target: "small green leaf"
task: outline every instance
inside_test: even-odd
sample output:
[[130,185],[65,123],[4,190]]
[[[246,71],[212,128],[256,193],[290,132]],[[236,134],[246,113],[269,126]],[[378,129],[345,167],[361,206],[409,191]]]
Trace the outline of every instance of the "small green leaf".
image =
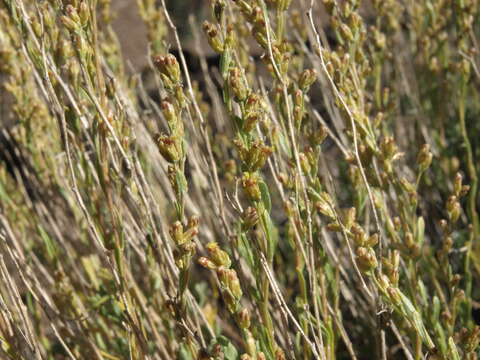
[[223,336],[219,336],[217,339],[217,343],[221,346],[224,357],[225,360],[236,360],[240,357],[239,356],[238,352],[234,345],[231,343],[229,339]]
[[424,242],[425,224],[423,217],[420,216],[418,219],[417,224],[417,233],[416,235],[417,243],[420,247],[422,246]]
[[271,209],[271,200],[269,192],[268,187],[262,180],[259,184],[260,191],[261,193],[261,197],[264,205],[267,212],[270,213]]
[[176,180],[178,188],[179,193],[183,193],[187,192],[188,186],[187,180],[186,179],[184,173],[180,171],[176,171]]
[[226,79],[228,75],[228,70],[229,72],[231,61],[232,63],[232,58],[230,49],[225,49],[225,50],[221,56],[220,59],[220,70],[223,78]]

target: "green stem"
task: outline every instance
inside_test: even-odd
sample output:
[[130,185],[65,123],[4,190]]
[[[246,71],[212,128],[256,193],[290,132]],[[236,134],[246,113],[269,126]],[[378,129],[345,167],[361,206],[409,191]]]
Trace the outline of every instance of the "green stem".
[[463,75],[460,92],[459,107],[459,116],[462,135],[467,154],[467,168],[470,179],[470,189],[468,197],[468,214],[470,217],[473,229],[474,240],[477,240],[479,236],[479,220],[476,208],[476,203],[478,184],[477,169],[476,171],[474,156],[471,143],[468,136],[465,118],[466,111],[465,107],[465,103],[467,92],[467,79]]

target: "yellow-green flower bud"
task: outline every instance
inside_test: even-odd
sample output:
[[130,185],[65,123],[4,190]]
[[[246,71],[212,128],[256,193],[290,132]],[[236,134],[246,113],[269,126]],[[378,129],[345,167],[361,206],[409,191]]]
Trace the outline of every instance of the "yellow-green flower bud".
[[180,221],[177,221],[171,225],[169,231],[170,235],[172,239],[175,243],[177,245],[183,244],[185,241],[184,242],[183,230],[183,226]]
[[247,133],[252,132],[250,131],[254,130],[260,119],[260,117],[258,114],[254,113],[248,115],[246,115],[243,122],[242,130]]
[[196,226],[194,227],[190,227],[184,232],[183,239],[184,242],[188,242],[192,240],[194,237],[198,235],[199,231],[198,227]]
[[79,6],[79,17],[81,26],[84,27],[88,24],[89,16],[90,16],[89,11],[88,4],[84,1],[82,1]]
[[76,24],[80,24],[81,21],[77,11],[75,7],[70,4],[65,7],[65,12],[68,17]]
[[317,77],[317,73],[315,69],[305,69],[300,76],[299,81],[299,86],[302,91],[306,93],[314,82],[316,81]]
[[261,198],[261,192],[259,186],[259,177],[257,174],[253,173],[248,173],[248,172],[243,174],[242,181],[242,186],[245,192],[245,193],[250,201],[259,201]]
[[69,16],[61,16],[60,19],[61,23],[71,32],[74,32],[77,28],[78,26],[76,22],[72,20]]
[[319,194],[318,199],[315,203],[315,206],[319,212],[328,217],[332,219],[336,218],[335,217],[335,214],[333,210],[333,202],[329,194],[325,192],[323,192]]
[[431,165],[433,156],[431,152],[430,153],[430,148],[429,144],[424,144],[421,148],[418,154],[417,159],[417,164],[419,168],[420,173],[421,173],[428,169]]
[[174,129],[178,123],[178,116],[175,107],[170,101],[166,100],[163,100],[161,104],[161,109],[164,116],[171,129]]
[[156,141],[159,151],[166,161],[173,163],[179,161],[181,158],[181,146],[179,143],[178,139],[174,138],[175,137],[170,137],[164,134],[157,135]]
[[168,78],[173,84],[179,84],[181,81],[181,73],[179,64],[177,60],[174,55],[170,54],[164,56],[155,56],[153,59],[154,64],[161,74]]
[[369,247],[373,247],[377,245],[379,241],[379,235],[376,233],[368,237],[368,238],[365,243],[365,245]]
[[387,290],[388,295],[393,304],[397,306],[401,306],[402,302],[401,296],[398,289],[394,287],[388,287]]
[[457,173],[454,180],[454,192],[455,196],[460,197],[462,192],[463,185],[462,184],[463,178],[461,174],[459,173]]
[[310,173],[312,169],[309,162],[307,156],[306,157],[305,153],[301,152],[300,154],[299,152],[299,157],[300,163],[302,170],[305,174],[310,174]]
[[257,224],[259,220],[259,216],[257,210],[253,207],[249,207],[243,212],[242,217],[242,221],[243,219],[242,226],[243,230],[245,231],[252,228],[253,227]]
[[457,222],[461,213],[461,208],[460,204],[457,199],[459,198],[455,197],[457,196],[451,195],[447,201],[446,207],[449,218],[452,223],[453,223]]
[[221,250],[217,243],[216,242],[212,242],[208,244],[206,248],[209,253],[210,259],[216,266],[220,267],[222,266],[228,269],[231,265],[231,261],[229,256],[225,251]]
[[230,268],[227,272],[227,281],[228,287],[235,298],[235,299],[239,300],[241,297],[243,293],[240,284],[236,271]]
[[350,42],[353,40],[354,36],[352,31],[349,26],[343,23],[341,23],[340,26],[340,31],[342,38],[349,42]]
[[239,68],[235,67],[230,70],[229,75],[229,85],[232,91],[234,98],[237,102],[241,102],[245,100],[248,95],[249,91],[248,86],[246,83],[244,76],[242,72]]
[[356,252],[357,261],[360,269],[365,272],[368,272],[374,269],[378,266],[378,262],[375,253],[372,248],[359,247]]
[[212,270],[216,270],[217,268],[217,267],[214,262],[205,257],[201,257],[198,259],[198,263],[203,267]]
[[250,314],[247,308],[244,308],[237,314],[239,326],[243,329],[248,329],[250,326]]
[[217,30],[214,25],[207,21],[206,20],[203,24],[203,29],[207,36],[207,40],[210,45],[214,51],[221,54],[224,50],[224,45]]
[[261,169],[265,164],[268,158],[274,150],[270,147],[265,145],[262,142],[258,141],[252,144],[247,156],[246,161],[245,161],[247,165],[251,171],[255,171]]

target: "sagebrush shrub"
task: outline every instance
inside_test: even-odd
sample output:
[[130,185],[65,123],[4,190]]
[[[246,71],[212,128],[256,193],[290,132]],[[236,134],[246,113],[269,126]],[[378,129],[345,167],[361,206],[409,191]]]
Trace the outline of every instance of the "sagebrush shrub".
[[[10,99],[6,112],[16,120],[13,128],[3,125],[0,176],[0,323],[1,359],[322,359],[477,359],[480,336],[479,318],[480,238],[478,185],[480,140],[479,4],[476,0],[401,1],[397,0],[210,0],[208,20],[192,16],[185,20],[191,28],[190,34],[180,36],[165,1],[137,0],[138,9],[147,29],[150,68],[143,77],[125,70],[124,56],[112,27],[111,0],[2,0],[0,4],[0,69],[4,97]],[[184,49],[188,36],[198,63],[194,71]]]

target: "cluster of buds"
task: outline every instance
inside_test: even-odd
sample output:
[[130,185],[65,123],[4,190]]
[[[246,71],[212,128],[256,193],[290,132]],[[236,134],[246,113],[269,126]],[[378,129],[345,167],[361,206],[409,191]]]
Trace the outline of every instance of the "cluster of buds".
[[169,129],[169,135],[163,134],[157,135],[155,140],[158,147],[159,151],[166,161],[172,164],[175,164],[184,159],[185,156],[183,144],[184,131],[183,122],[181,121],[179,113],[176,107],[170,100],[167,99],[161,102],[161,106],[162,112],[167,122]]
[[254,227],[258,223],[259,219],[259,215],[257,209],[254,207],[248,207],[243,211],[242,216],[242,231],[246,231]]
[[332,220],[336,220],[336,215],[334,209],[334,203],[330,195],[326,192],[317,193],[313,189],[309,189],[309,193],[317,210],[318,211]]
[[317,147],[323,144],[328,135],[328,131],[326,127],[327,126],[322,125],[321,126],[317,128],[313,126],[307,129],[307,134],[308,140],[311,146],[313,147]]
[[181,77],[181,73],[179,64],[175,56],[171,54],[165,56],[161,55],[153,57],[153,62],[156,68],[159,72],[164,85],[166,89],[171,90],[175,90],[181,86],[182,82]]
[[388,257],[382,258],[383,271],[390,281],[393,286],[398,286],[399,278],[400,253],[397,249],[392,251],[390,251]]
[[460,217],[462,209],[460,203],[460,199],[465,196],[469,190],[469,186],[463,184],[463,178],[461,174],[457,173],[454,180],[453,193],[448,198],[446,202],[445,209],[449,219],[444,219],[440,220],[439,224],[442,234],[443,240],[441,249],[439,249],[438,254],[439,258],[447,263],[448,263],[448,255],[451,251],[453,247],[453,243],[452,232],[453,232],[455,223],[457,223]]
[[461,206],[458,197],[454,195],[451,195],[448,199],[446,203],[446,209],[450,222],[453,224],[457,222],[460,216],[461,212]]
[[250,92],[250,90],[246,80],[244,72],[238,67],[230,68],[228,79],[229,86],[231,90],[234,100],[240,103],[246,99]]
[[[45,31],[45,35],[49,36],[53,44],[55,36],[55,34],[54,36],[55,30],[54,30],[56,27],[55,16],[53,16],[53,11],[54,11],[51,6],[48,2],[46,2],[42,4],[39,4],[40,16],[43,21],[43,26]],[[62,19],[61,22],[63,22]],[[82,7],[84,6],[83,4]]]
[[390,176],[393,172],[393,162],[401,157],[401,153],[398,152],[398,148],[393,137],[385,137],[380,144],[380,152],[379,157],[385,171]]
[[434,349],[434,344],[424,325],[421,315],[407,296],[403,294],[397,286],[391,283],[390,279],[384,274],[380,274],[376,282],[379,290],[388,304],[405,318],[420,337],[422,341],[428,349]]
[[183,153],[182,138],[175,135],[169,136],[165,134],[160,134],[156,136],[156,143],[159,151],[166,161],[170,163],[175,163],[179,161],[183,158]]
[[[65,15],[60,17],[60,21],[70,34],[72,43],[73,43],[75,52],[81,61],[84,62],[90,74],[94,74],[95,72],[93,61],[88,61],[92,58],[93,50],[90,45],[84,30],[90,21],[90,11],[87,3],[83,1],[76,6],[70,4],[65,7]],[[51,34],[55,34],[54,25],[50,24],[54,28],[50,28],[50,34],[49,34],[52,43],[56,44],[59,38],[58,35],[56,37]],[[60,58],[59,64],[64,63],[68,57],[64,58]],[[46,21],[50,23],[53,20],[49,14]],[[45,8],[44,14],[48,14],[48,10]],[[35,24],[33,24],[33,28],[35,32]],[[57,52],[59,49],[57,44],[57,46]],[[47,30],[48,31],[47,25],[45,25]],[[55,54],[60,56],[60,53]]]
[[[250,331],[251,317],[249,309],[240,307],[240,301],[243,294],[239,280],[236,271],[231,268],[232,263],[228,254],[220,248],[216,242],[211,242],[206,247],[208,253],[208,257],[200,257],[198,263],[202,266],[216,272],[220,285],[221,292],[229,312],[234,315],[236,321],[242,332],[245,341],[247,354],[243,355],[247,358],[258,359],[258,353],[256,347],[256,342]],[[252,215],[252,210],[247,211]]]
[[367,274],[373,270],[378,267],[378,263],[375,252],[372,247],[358,247],[356,250],[356,260],[359,267],[361,271]]
[[[242,295],[242,291],[239,279],[235,270],[231,269],[231,261],[229,256],[225,251],[221,250],[217,243],[213,242],[207,245],[208,257],[201,257],[198,261],[200,265],[208,269],[215,271],[219,280],[223,297],[229,311],[234,314],[237,314],[239,307],[239,303]],[[239,313],[238,316],[244,325],[249,325],[250,321],[245,319],[245,314]]]
[[339,39],[342,44],[353,42],[358,40],[363,41],[366,34],[364,23],[357,11],[358,7],[358,1],[355,5],[352,1],[346,1],[342,3],[342,9],[335,10],[335,6],[339,6],[338,4],[329,0],[326,7],[332,17],[331,18],[332,26],[338,33]]
[[[155,139],[159,152],[169,164],[168,169],[168,177],[171,185],[174,190],[180,206],[182,201],[183,195],[187,188],[187,183],[184,173],[184,165],[186,157],[184,142],[183,144],[185,132],[181,114],[183,105],[185,104],[183,92],[179,65],[174,55],[158,56],[153,59],[159,71],[166,89],[170,91],[173,96],[163,99],[160,106],[168,127],[168,133],[157,134]],[[179,220],[183,217],[180,215]]]
[[309,175],[315,176],[317,172],[318,165],[318,152],[316,151],[311,147],[306,147],[303,152],[299,152],[299,157],[301,168],[304,173],[304,174]]
[[471,31],[474,25],[476,17],[478,16],[478,9],[477,11],[478,6],[475,1],[469,0],[465,1],[460,1],[455,3],[455,14],[458,14],[457,19],[457,23],[460,31],[458,35],[460,39],[466,38],[468,33]]
[[419,169],[419,173],[422,173],[426,171],[430,166],[432,162],[433,156],[430,150],[430,148],[429,144],[424,144],[421,148],[417,156],[417,165]]
[[203,24],[203,29],[205,33],[207,36],[207,40],[212,49],[216,52],[221,54],[224,50],[224,44],[222,40],[219,32],[216,26],[213,24],[207,21],[206,20]]
[[306,113],[305,108],[304,100],[304,96],[303,91],[299,89],[294,92],[293,97],[293,106],[294,104],[293,112],[293,116],[295,128],[298,130],[300,130],[302,123]]
[[398,183],[401,189],[407,194],[410,204],[412,207],[416,207],[416,206],[418,202],[418,194],[415,185],[406,179],[405,178],[401,178]]
[[379,238],[378,234],[373,234],[368,236],[365,231],[358,223],[353,220],[352,225],[349,232],[349,237],[353,240],[356,250],[355,249],[357,263],[361,271],[368,274],[378,267],[378,261],[375,252],[374,247],[378,244]]
[[170,131],[180,137],[183,137],[184,133],[183,122],[180,120],[178,110],[173,102],[169,99],[164,99],[161,103],[161,109],[163,115],[167,121]]
[[[242,13],[251,27],[251,31],[252,35],[260,46],[266,50],[268,47],[268,38],[264,12],[256,0],[233,0],[239,7]],[[278,11],[283,12],[287,10],[292,0],[268,0],[269,4],[274,6]],[[276,42],[274,31],[269,34],[273,43]]]
[[[369,146],[365,146],[364,144],[359,144],[358,148],[358,152],[362,165],[363,167],[364,165],[367,169],[369,169],[373,159],[374,153],[373,149]],[[350,164],[352,165],[356,165],[357,161],[354,153],[353,152],[349,152],[346,157],[346,161]],[[374,179],[368,179],[374,182],[375,182]]]
[[237,139],[234,142],[237,147],[240,157],[246,169],[251,172],[254,172],[262,168],[273,151],[272,147],[266,145],[262,140],[258,139],[245,146],[241,140]]
[[404,235],[403,244],[406,249],[406,255],[409,257],[414,258],[418,258],[421,254],[421,249],[420,245],[421,245],[418,240],[420,239],[416,238],[415,238],[411,231],[405,231]]
[[317,78],[317,71],[314,69],[306,69],[300,74],[298,82],[299,88],[305,93],[307,92],[316,80]]
[[[268,47],[268,42],[267,29],[263,11],[259,6],[254,6],[246,18],[251,23],[252,27],[251,33],[257,42],[262,48],[267,49]],[[273,34],[270,35],[273,36]]]
[[259,94],[255,93],[250,93],[246,99],[244,108],[244,112],[243,121],[241,125],[243,132],[248,133],[255,129],[256,125],[264,118],[265,114],[265,108],[264,103],[262,98]]
[[284,76],[287,74],[292,57],[293,49],[288,42],[283,42],[279,44],[272,45],[272,49],[273,60],[275,64],[272,62],[272,58],[268,55],[264,54],[261,58],[267,68],[269,72],[273,77],[277,76],[275,69],[275,65],[276,66],[281,76],[286,80],[289,80]]
[[61,16],[60,20],[65,27],[72,33],[77,33],[88,24],[90,16],[88,5],[85,1],[81,1],[77,8],[69,3],[65,8],[65,15]]
[[241,181],[242,187],[248,199],[252,202],[257,202],[261,200],[261,192],[259,184],[261,180],[259,175],[257,173],[245,172],[242,177]]
[[457,173],[454,180],[453,192],[448,198],[445,206],[448,217],[451,224],[455,224],[458,220],[461,214],[461,210],[460,199],[465,196],[466,196],[469,190],[470,189],[468,185],[463,185],[463,178],[461,174]]
[[174,254],[176,266],[181,270],[185,270],[189,266],[190,260],[194,254],[196,248],[195,244],[193,240],[198,233],[199,221],[198,217],[192,216],[189,220],[186,227],[179,221],[177,221],[171,225],[169,230],[170,236],[174,242],[176,246],[174,250]]
[[457,197],[459,199],[465,196],[466,196],[470,189],[470,185],[463,185],[463,176],[459,173],[458,172],[455,176],[454,183],[454,188],[453,195]]

